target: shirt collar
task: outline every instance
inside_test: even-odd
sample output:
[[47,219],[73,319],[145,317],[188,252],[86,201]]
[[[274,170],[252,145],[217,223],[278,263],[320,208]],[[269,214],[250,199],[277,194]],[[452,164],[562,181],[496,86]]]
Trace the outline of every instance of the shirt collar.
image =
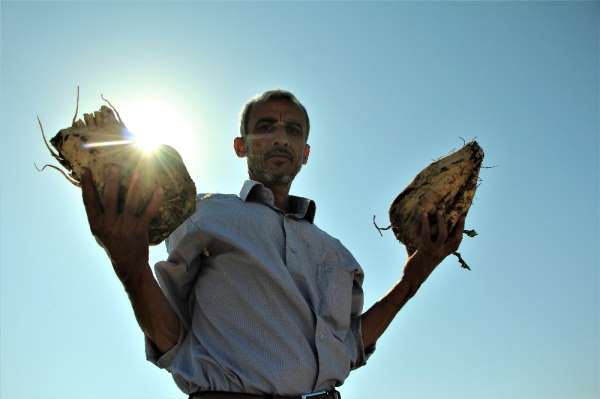
[[[247,203],[249,201],[262,203],[272,208],[277,209],[274,203],[274,196],[271,190],[258,181],[250,180],[246,180],[240,192],[240,198]],[[312,200],[307,198],[290,195],[289,197],[290,205],[290,210],[289,214],[299,219],[305,219],[311,223],[313,223],[316,210],[316,203]]]

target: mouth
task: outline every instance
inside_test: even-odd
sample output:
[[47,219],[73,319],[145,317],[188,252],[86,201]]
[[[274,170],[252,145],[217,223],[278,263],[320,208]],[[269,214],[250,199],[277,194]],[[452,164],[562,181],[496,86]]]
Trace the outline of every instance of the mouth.
[[286,161],[291,161],[288,156],[275,155],[277,156],[272,156],[267,159],[271,161],[272,161],[276,163],[282,163]]
[[291,154],[286,153],[282,152],[278,152],[274,153],[268,154],[265,157],[266,160],[271,160],[281,162],[288,160],[286,161],[292,161],[292,157]]

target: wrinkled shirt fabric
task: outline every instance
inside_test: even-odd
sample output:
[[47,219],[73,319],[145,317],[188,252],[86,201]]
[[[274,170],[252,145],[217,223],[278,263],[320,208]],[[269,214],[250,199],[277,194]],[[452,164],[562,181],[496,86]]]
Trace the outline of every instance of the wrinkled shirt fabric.
[[171,373],[178,387],[186,394],[202,391],[223,391],[256,394],[295,395],[341,386],[351,370],[362,366],[374,348],[365,349],[362,343],[360,317],[363,306],[363,271],[349,251],[336,239],[319,229],[313,222],[316,207],[314,201],[290,195],[290,213],[284,213],[275,206],[272,192],[259,182],[247,180],[239,195],[212,194],[198,195],[196,212],[171,234],[166,242],[169,259],[155,264],[155,272],[159,285],[178,316],[182,328],[177,344],[166,353],[160,354],[146,336],[146,356],[149,361]]

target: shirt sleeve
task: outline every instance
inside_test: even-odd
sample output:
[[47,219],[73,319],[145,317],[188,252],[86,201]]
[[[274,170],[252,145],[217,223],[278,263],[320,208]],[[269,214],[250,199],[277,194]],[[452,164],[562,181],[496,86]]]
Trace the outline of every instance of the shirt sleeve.
[[165,353],[161,354],[150,340],[145,336],[145,343],[146,359],[158,367],[170,370],[178,350],[191,327],[191,319],[193,307],[193,290],[202,262],[203,257],[207,253],[206,244],[206,235],[201,233],[199,227],[191,217],[180,226],[167,238],[166,245],[169,256],[167,260],[156,263],[154,269],[159,286],[178,318],[180,327],[180,334],[176,345]]
[[351,345],[353,345],[356,351],[356,358],[351,364],[351,369],[353,370],[365,365],[368,359],[375,350],[375,344],[365,349],[362,337],[362,330],[361,317],[364,301],[364,297],[362,287],[362,283],[364,279],[364,275],[361,269],[355,270],[352,291],[351,317],[350,328]]
[[160,368],[169,370],[170,372],[170,367],[173,363],[173,361],[182,342],[187,333],[187,329],[182,328],[181,324],[180,333],[176,345],[164,353],[161,353],[156,347],[152,341],[146,336],[144,336],[145,341],[145,345],[146,359],[155,365]]
[[350,322],[350,330],[346,337],[345,343],[349,351],[353,354],[350,367],[353,370],[365,365],[368,359],[375,350],[375,345],[365,348],[362,336],[362,331],[361,316],[363,311],[364,301],[364,296],[362,286],[364,279],[364,274],[363,270],[358,262],[347,248],[337,239],[339,247],[342,264],[352,270],[353,275]]

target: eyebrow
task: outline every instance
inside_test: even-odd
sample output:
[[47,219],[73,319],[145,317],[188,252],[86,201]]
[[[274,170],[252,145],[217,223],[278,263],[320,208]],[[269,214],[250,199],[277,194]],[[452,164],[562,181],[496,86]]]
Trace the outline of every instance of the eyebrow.
[[[277,119],[270,117],[265,117],[260,119],[255,123],[255,127],[260,123],[264,122],[271,123],[276,123],[277,121]],[[291,120],[286,122],[286,125],[292,125],[297,127],[301,129],[302,131],[302,126],[298,121],[294,120]]]
[[256,121],[255,126],[255,128],[258,124],[263,122],[274,123],[276,122],[276,119],[271,117],[264,117],[266,118],[262,118]]

